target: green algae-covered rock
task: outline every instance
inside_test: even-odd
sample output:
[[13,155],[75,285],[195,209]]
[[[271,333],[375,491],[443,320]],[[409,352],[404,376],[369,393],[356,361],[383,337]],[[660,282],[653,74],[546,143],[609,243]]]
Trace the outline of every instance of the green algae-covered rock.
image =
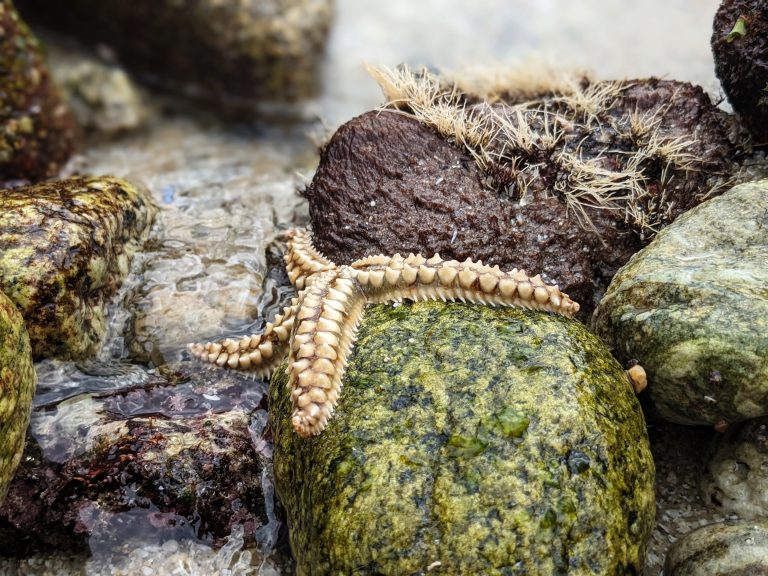
[[0,287],[16,305],[24,316],[35,356],[83,357],[92,354],[105,332],[104,300],[116,290],[128,270],[130,255],[148,232],[155,210],[147,191],[120,179],[109,177],[75,177],[0,192]]
[[21,13],[33,23],[39,23],[59,32],[71,34],[89,45],[107,44],[116,52],[121,63],[150,82],[170,89],[221,100],[233,97],[283,100],[305,97],[314,92],[316,78],[332,16],[331,0],[98,0],[16,0]]
[[616,275],[593,317],[594,328],[622,360],[637,358],[648,374],[648,397],[661,417],[682,424],[711,424],[737,421],[768,415],[768,254],[768,180],[738,185],[728,192],[693,209],[660,233],[653,243],[637,254]]
[[0,0],[0,182],[20,179],[34,181],[55,175],[72,152],[75,139],[75,128],[73,119],[59,97],[47,71],[36,39],[20,19],[11,0]]
[[32,399],[36,381],[28,335],[21,315],[6,295],[0,292],[0,504],[4,500],[8,484],[20,460],[23,451],[25,434],[29,420]]
[[304,441],[292,432],[285,374],[279,370],[271,385],[275,446],[274,464],[278,494],[287,510],[292,547],[300,574],[419,574],[439,567],[439,574],[640,574],[654,513],[654,471],[642,413],[624,372],[599,341],[576,321],[537,312],[457,304],[424,303],[395,307],[380,305],[367,308],[344,381],[344,390],[334,418],[321,435]]
[[707,525],[691,532],[673,544],[666,557],[663,576],[756,576],[768,574],[768,521],[761,522],[724,522]]

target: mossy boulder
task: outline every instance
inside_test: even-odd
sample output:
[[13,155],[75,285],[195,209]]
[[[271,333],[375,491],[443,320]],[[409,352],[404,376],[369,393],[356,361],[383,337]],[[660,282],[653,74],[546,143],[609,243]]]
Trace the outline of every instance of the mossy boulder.
[[38,23],[58,32],[73,35],[88,45],[106,44],[114,50],[120,62],[147,82],[167,89],[226,102],[232,98],[285,100],[305,97],[314,93],[321,56],[331,23],[332,7],[330,0],[194,0],[181,2],[173,0],[17,0],[18,8],[31,23]]
[[36,379],[31,354],[29,339],[20,313],[6,295],[0,292],[0,504],[4,500],[8,484],[21,458],[27,426],[29,421],[32,397],[34,393]]
[[724,522],[707,525],[691,532],[673,544],[669,551],[665,561],[664,576],[755,576],[768,573],[768,522]]
[[0,287],[16,305],[24,316],[35,357],[56,356],[80,358],[93,353],[105,332],[104,300],[113,294],[128,271],[130,256],[147,234],[156,210],[147,191],[120,179],[109,177],[75,177],[0,192]]
[[76,135],[74,120],[57,93],[46,68],[37,40],[19,17],[11,0],[0,0],[0,106],[0,182],[20,180],[35,181],[55,175],[70,155],[75,145]]
[[438,568],[440,574],[640,574],[654,513],[654,469],[642,414],[625,373],[600,342],[578,322],[538,312],[458,304],[424,303],[398,306],[378,305],[367,309],[344,380],[344,389],[336,414],[322,434],[305,441],[292,432],[285,373],[279,369],[270,387],[275,444],[274,467],[278,494],[287,510],[291,543],[299,574],[415,574]]
[[728,192],[693,209],[660,233],[649,246],[637,254],[616,275],[593,317],[593,328],[613,347],[620,360],[638,359],[648,375],[647,394],[655,412],[664,419],[683,424],[723,424],[768,415],[768,223],[768,179],[736,186]]

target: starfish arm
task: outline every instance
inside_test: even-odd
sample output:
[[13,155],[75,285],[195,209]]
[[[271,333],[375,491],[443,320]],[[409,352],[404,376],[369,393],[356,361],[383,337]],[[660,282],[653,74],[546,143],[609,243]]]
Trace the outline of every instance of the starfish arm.
[[292,424],[295,431],[304,438],[321,433],[336,408],[342,385],[342,379],[367,298],[355,280],[342,271],[319,277],[311,286],[296,315],[296,327],[290,349],[288,369],[289,379],[288,385],[293,405]]
[[301,228],[289,231],[285,235],[288,239],[288,249],[285,256],[286,269],[290,280],[297,290],[301,290],[313,282],[320,274],[335,269],[336,265],[314,248],[311,241],[311,235],[305,228]]
[[410,254],[406,259],[397,254],[391,258],[383,255],[369,257],[359,260],[350,265],[354,276],[372,303],[408,300],[457,300],[475,302],[490,305],[514,306],[548,311],[571,317],[579,311],[579,304],[572,300],[555,285],[546,285],[539,275],[530,277],[522,270],[501,271],[498,266],[491,267],[468,259],[463,262],[453,260],[445,261],[437,254],[428,259],[420,255]]
[[192,354],[205,362],[233,369],[251,372],[268,377],[287,355],[289,344],[289,339],[294,326],[295,316],[304,294],[298,296],[292,299],[291,305],[284,308],[282,314],[278,314],[273,321],[266,324],[264,331],[260,334],[243,336],[238,339],[225,339],[213,342],[189,344],[188,348]]

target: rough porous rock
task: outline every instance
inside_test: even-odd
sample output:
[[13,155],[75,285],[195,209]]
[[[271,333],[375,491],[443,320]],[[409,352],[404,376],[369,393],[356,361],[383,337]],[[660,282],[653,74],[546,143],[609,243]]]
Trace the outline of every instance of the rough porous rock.
[[637,254],[618,272],[593,317],[593,327],[613,349],[621,361],[636,359],[645,369],[649,383],[645,394],[657,414],[665,419],[682,424],[716,424],[721,427],[733,422],[768,415],[768,269],[768,180],[738,185],[725,194],[693,209],[659,234],[652,244]]
[[163,0],[18,0],[19,10],[31,21],[61,32],[73,35],[87,44],[106,44],[114,50],[120,62],[146,80],[162,87],[222,100],[228,96],[268,99],[294,99],[312,94],[316,74],[331,20],[331,4],[329,0],[195,0],[188,2]]
[[714,56],[716,73],[731,104],[753,136],[756,144],[768,144],[768,5],[762,0],[725,0],[721,4],[715,16],[711,43]]
[[54,355],[79,358],[93,353],[105,332],[104,302],[116,289],[128,271],[131,255],[147,235],[156,210],[147,191],[120,179],[109,177],[74,177],[0,192],[0,287],[16,305],[24,316],[35,357]]
[[36,181],[55,175],[73,151],[76,138],[76,132],[73,118],[58,94],[46,68],[37,40],[19,17],[11,0],[0,0],[0,109],[0,183],[19,180],[26,181]]
[[[7,499],[0,509],[0,556],[24,556],[35,551],[51,549],[78,550],[97,541],[107,546],[137,535],[149,540],[192,538],[221,546],[234,526],[242,526],[247,542],[261,544],[276,537],[277,526],[272,511],[273,502],[263,492],[268,449],[260,434],[266,420],[266,412],[257,408],[265,390],[243,376],[200,371],[198,366],[186,362],[168,365],[139,384],[119,380],[115,390],[95,396],[85,395],[34,412],[23,462],[9,488]],[[254,414],[261,427],[254,427]]]
[[[532,111],[523,123],[508,104],[474,104],[475,114],[488,116],[488,134],[500,132],[493,125],[501,115],[511,114],[510,132],[523,124],[531,126],[537,146],[518,151],[502,137],[487,146],[494,161],[481,169],[467,148],[412,117],[405,111],[388,109],[363,114],[341,127],[323,150],[319,167],[310,186],[306,190],[316,247],[333,261],[347,264],[366,255],[414,252],[463,260],[468,257],[505,268],[520,267],[558,285],[582,305],[582,317],[586,319],[617,269],[648,240],[652,228],[664,226],[717,188],[719,174],[731,164],[732,147],[727,137],[723,117],[700,88],[685,83],[653,80],[627,82],[589,122],[582,123],[584,114],[543,99],[541,119]],[[612,210],[583,206],[592,228],[585,229],[559,190],[574,191],[604,170],[625,171],[615,181],[640,186],[633,201],[634,216],[630,219],[620,199]],[[687,152],[674,160],[688,167],[670,166],[654,143],[687,141]],[[548,137],[543,116],[562,115],[560,138],[551,149],[540,143]],[[568,164],[578,158],[579,167],[590,161],[589,174]],[[627,162],[636,155],[637,170],[627,170]]]
[[61,47],[48,43],[47,57],[52,75],[79,124],[88,136],[111,138],[141,128],[148,120],[148,112],[139,89],[123,68],[115,64],[107,63],[85,52]]
[[707,464],[701,479],[701,488],[704,501],[721,509],[723,513],[736,514],[742,519],[748,520],[768,518],[768,492],[765,487],[768,483],[768,419],[762,418],[749,421],[728,431],[725,435],[717,437],[713,442],[711,458]]
[[728,522],[711,524],[695,530],[673,544],[668,553],[664,568],[664,576],[753,576],[768,574],[768,522]]
[[625,374],[601,343],[576,321],[539,312],[433,302],[396,306],[378,305],[367,308],[343,382],[344,388],[334,417],[319,437],[300,439],[291,428],[291,405],[283,369],[273,376],[270,395],[275,441],[274,465],[277,491],[287,511],[291,543],[299,574],[414,574],[439,568],[441,574],[567,573],[572,574],[640,574],[654,513],[653,467],[642,413]]
[[21,315],[11,301],[0,290],[0,505],[3,502],[8,484],[21,458],[26,430],[29,420],[32,397],[34,393],[36,379],[33,365],[29,340]]

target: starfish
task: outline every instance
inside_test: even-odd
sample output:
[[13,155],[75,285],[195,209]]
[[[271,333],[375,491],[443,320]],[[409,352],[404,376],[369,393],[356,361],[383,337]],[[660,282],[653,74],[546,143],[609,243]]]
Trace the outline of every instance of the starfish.
[[348,265],[337,265],[318,252],[312,245],[310,233],[303,228],[286,232],[288,247],[285,259],[288,276],[298,292],[289,305],[267,325],[262,333],[238,338],[189,345],[190,352],[203,361],[268,377],[288,355],[289,388],[293,405],[292,426],[301,437],[317,435],[324,429],[338,402],[344,372],[366,304],[426,300],[458,300],[494,306],[513,306],[547,311],[573,317],[580,307],[556,286],[546,285],[539,275],[530,277],[522,270],[501,271],[498,266],[490,267],[481,262],[444,260],[437,254],[428,259],[419,254],[365,257]]

